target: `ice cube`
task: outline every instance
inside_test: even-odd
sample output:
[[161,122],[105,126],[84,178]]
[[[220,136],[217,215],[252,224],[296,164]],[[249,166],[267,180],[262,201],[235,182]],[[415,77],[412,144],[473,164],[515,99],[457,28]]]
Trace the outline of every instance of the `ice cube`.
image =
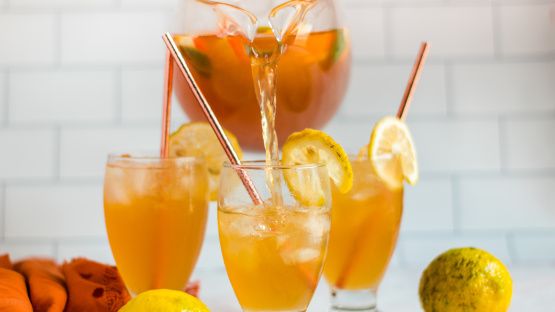
[[298,248],[293,250],[289,250],[281,253],[283,259],[286,264],[297,264],[304,263],[316,260],[320,255],[320,250],[313,248]]
[[240,215],[239,217],[235,218],[232,222],[229,227],[229,231],[239,236],[244,237],[250,236],[253,237],[261,237],[268,236],[272,231],[270,225],[264,222],[263,218],[259,216],[250,216]]
[[329,215],[320,213],[314,214],[308,217],[304,225],[305,229],[308,233],[310,237],[312,243],[319,244],[321,243],[324,236],[329,232],[330,226],[330,220]]
[[107,169],[105,178],[104,195],[106,201],[112,203],[116,203],[120,205],[126,205],[131,204],[132,200],[132,196],[129,192],[129,190],[126,186],[126,179],[127,181],[126,173],[123,169],[116,167],[111,167]]

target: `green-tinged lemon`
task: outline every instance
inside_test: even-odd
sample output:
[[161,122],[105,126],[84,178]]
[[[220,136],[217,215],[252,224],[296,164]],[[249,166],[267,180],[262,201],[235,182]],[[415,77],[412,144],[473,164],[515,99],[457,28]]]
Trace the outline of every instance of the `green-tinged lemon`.
[[182,291],[163,289],[157,289],[144,292],[140,294],[125,305],[117,312],[209,312],[209,309],[198,299]]
[[509,272],[502,262],[484,250],[469,247],[448,250],[433,260],[423,273],[420,282],[419,293],[422,306],[425,312],[506,312],[510,305],[512,294],[512,280]]

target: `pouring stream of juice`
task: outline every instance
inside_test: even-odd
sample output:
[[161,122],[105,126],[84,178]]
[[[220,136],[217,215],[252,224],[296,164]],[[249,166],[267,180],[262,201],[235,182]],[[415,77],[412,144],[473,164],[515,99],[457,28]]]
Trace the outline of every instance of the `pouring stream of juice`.
[[[287,48],[287,41],[294,40],[295,36],[307,13],[317,0],[294,0],[288,1],[272,9],[266,19],[262,20],[249,11],[235,5],[207,0],[201,0],[206,4],[213,6],[219,17],[219,27],[223,36],[234,36],[245,37],[249,40],[244,43],[248,46],[255,92],[260,108],[262,131],[267,165],[280,163],[278,140],[275,125],[275,121],[277,109],[277,101],[276,74],[278,60]],[[272,195],[273,205],[281,206],[282,202],[281,193],[281,176],[269,167],[266,173],[266,184]]]

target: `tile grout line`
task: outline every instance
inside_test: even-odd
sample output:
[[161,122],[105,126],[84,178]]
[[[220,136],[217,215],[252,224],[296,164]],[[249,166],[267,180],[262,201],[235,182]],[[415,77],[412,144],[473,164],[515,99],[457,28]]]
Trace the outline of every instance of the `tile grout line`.
[[500,6],[493,2],[489,5],[491,5],[492,23],[493,49],[495,59],[502,59],[501,46],[501,34],[500,15],[499,17],[500,11]]
[[451,186],[451,197],[453,213],[452,215],[453,229],[453,234],[458,235],[462,234],[461,223],[461,214],[460,191],[460,178],[453,174],[450,176]]
[[509,171],[507,157],[507,148],[506,125],[506,119],[503,115],[499,115],[497,120],[498,124],[499,154],[500,167],[500,171],[501,175],[506,176]]
[[10,87],[11,87],[10,80],[13,73],[9,68],[5,72],[5,93],[4,114],[4,120],[3,124],[8,127],[10,123],[10,117],[9,119],[10,111],[10,96],[11,92]]
[[3,117],[1,121],[0,119],[0,124],[5,125],[7,125],[9,120],[8,118],[9,108],[8,110],[9,102],[9,91],[10,85],[9,81],[10,77],[10,70],[8,69],[4,71],[4,79],[5,79],[3,87],[5,88],[4,93],[3,100],[4,102],[1,108],[3,111]]
[[4,182],[0,184],[0,197],[2,200],[0,203],[0,214],[2,229],[1,227],[0,238],[3,242],[4,241],[6,236],[6,223],[7,225],[6,218],[6,210],[7,202],[6,193],[7,195],[6,188],[6,183]]
[[61,154],[62,156],[61,147],[62,149],[61,142],[61,132],[62,134],[61,126],[57,125],[54,130],[54,168],[53,166],[54,174],[54,181],[59,182],[61,179]]
[[443,65],[444,69],[443,75],[444,75],[445,106],[445,114],[449,119],[457,115],[453,106],[454,106],[453,86],[453,64],[449,61],[444,61]]
[[118,66],[115,70],[115,83],[114,96],[115,100],[114,115],[114,120],[117,125],[123,124],[123,92],[122,88],[123,82],[122,83],[123,75],[123,70],[121,66]]
[[53,255],[57,262],[59,262],[60,261],[59,256],[59,243],[57,239],[53,239],[51,248],[52,248]]
[[55,33],[54,37],[55,45],[54,58],[55,56],[54,65],[57,70],[62,64],[62,15],[61,10],[56,10],[55,15]]
[[398,237],[397,242],[396,249],[397,255],[399,259],[399,267],[404,268],[408,266],[408,262],[406,258],[405,243],[405,239],[398,239],[402,237]]
[[391,25],[392,7],[385,5],[381,7],[382,11],[382,25],[383,29],[382,33],[383,37],[383,51],[384,55],[383,57],[385,62],[391,61],[392,57],[392,35],[391,37],[392,31],[390,25]]
[[519,260],[517,249],[515,243],[515,237],[514,233],[513,233],[508,232],[505,236],[506,244],[509,256],[511,259],[512,264],[516,264],[520,261]]

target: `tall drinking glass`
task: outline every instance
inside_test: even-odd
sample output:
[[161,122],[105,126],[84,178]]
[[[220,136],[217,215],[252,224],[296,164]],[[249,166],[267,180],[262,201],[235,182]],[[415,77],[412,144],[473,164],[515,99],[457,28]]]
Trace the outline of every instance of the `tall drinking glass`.
[[[246,162],[239,166],[226,164],[222,172],[218,205],[218,223],[221,248],[227,273],[237,298],[244,311],[287,311],[294,312],[306,311],[319,280],[326,251],[330,224],[330,194],[329,177],[325,165],[319,164],[292,166],[267,165],[263,162]],[[299,200],[298,195],[290,191],[282,176],[291,174],[301,178],[307,185],[318,187],[324,196],[322,201],[317,204],[308,205]],[[236,174],[240,169],[249,175],[265,204],[255,206]],[[271,192],[266,187],[266,173],[270,169],[274,176],[281,176],[282,185],[277,188],[281,190],[280,204],[270,196]]]
[[163,288],[180,290],[185,287],[196,263],[203,241],[207,217],[208,197],[208,177],[204,161],[196,158],[173,158],[163,159],[156,157],[143,157],[110,155],[107,162],[104,183],[104,207],[106,227],[111,248],[117,266],[127,286],[132,293],[137,294],[150,289]]
[[342,194],[332,185],[332,221],[328,254],[325,265],[324,275],[331,287],[332,305],[332,311],[376,311],[376,294],[396,245],[400,226],[403,207],[403,187],[393,188],[380,179],[375,173],[371,162],[366,159],[357,159],[354,155],[351,159],[354,176],[353,188],[347,194]]

